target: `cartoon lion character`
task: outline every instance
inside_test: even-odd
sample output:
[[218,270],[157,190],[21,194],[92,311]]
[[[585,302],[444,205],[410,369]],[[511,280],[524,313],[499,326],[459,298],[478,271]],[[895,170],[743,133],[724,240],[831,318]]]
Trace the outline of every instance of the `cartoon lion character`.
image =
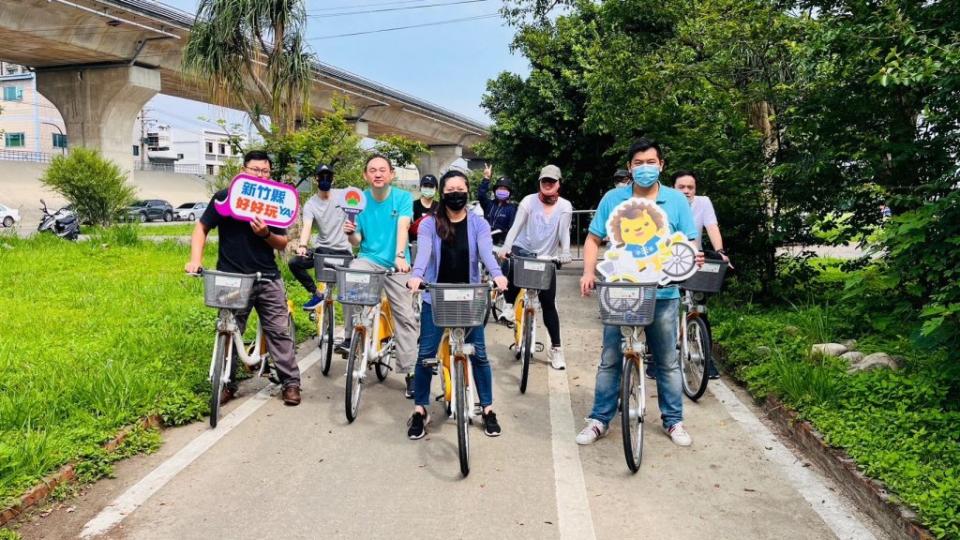
[[614,281],[644,282],[648,281],[661,282],[669,279],[664,270],[664,266],[672,260],[671,246],[687,240],[681,232],[670,235],[666,214],[652,202],[639,199],[630,199],[617,207],[609,218],[607,225],[608,235],[613,245],[605,254],[606,263],[598,267],[607,279]]

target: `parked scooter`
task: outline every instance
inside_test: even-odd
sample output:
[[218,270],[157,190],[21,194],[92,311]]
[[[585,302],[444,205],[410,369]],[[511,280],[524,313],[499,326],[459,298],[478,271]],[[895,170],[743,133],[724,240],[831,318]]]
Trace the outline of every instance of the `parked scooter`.
[[38,227],[38,232],[48,232],[62,238],[73,241],[76,241],[80,233],[80,224],[76,215],[68,209],[62,208],[53,213],[49,211],[44,200],[40,199],[43,206],[41,210],[43,214]]

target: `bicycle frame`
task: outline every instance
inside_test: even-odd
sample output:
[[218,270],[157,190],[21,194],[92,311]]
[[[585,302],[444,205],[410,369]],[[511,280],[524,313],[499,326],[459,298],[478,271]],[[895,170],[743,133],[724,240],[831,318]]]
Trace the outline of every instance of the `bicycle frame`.
[[462,328],[445,329],[438,353],[439,360],[442,367],[442,377],[441,382],[443,393],[443,398],[450,407],[450,413],[453,418],[459,413],[454,399],[456,380],[452,375],[453,369],[453,362],[465,362],[467,370],[468,392],[470,402],[474,404],[466,413],[471,421],[480,414],[477,405],[478,401],[473,382],[472,364],[468,358],[475,352],[472,344],[465,343],[466,331]]
[[[515,347],[517,351],[522,353],[521,349],[523,336],[523,326],[521,321],[525,320],[532,325],[531,332],[531,344],[536,351],[537,337],[537,315],[540,310],[540,304],[537,290],[520,289],[514,304],[515,314],[515,322],[514,331]],[[524,314],[528,315],[527,319],[523,319]]]
[[384,363],[391,367],[388,363],[383,362],[383,358],[388,358],[395,348],[395,343],[392,339],[394,335],[394,326],[391,307],[385,295],[377,306],[364,306],[360,312],[353,315],[353,327],[355,332],[363,336],[365,346],[363,359],[358,369],[357,375],[362,379],[366,373],[367,366],[373,363]]
[[[228,309],[220,309],[217,325],[217,332],[215,337],[208,377],[212,380],[214,366],[216,359],[216,341],[222,335],[226,334],[230,335],[224,367],[223,379],[224,383],[230,382],[230,366],[234,349],[242,362],[249,366],[261,364],[266,351],[265,340],[262,331],[262,327],[258,321],[256,335],[249,352],[243,342],[243,337],[240,331],[235,312]],[[259,373],[263,372],[263,365]]]

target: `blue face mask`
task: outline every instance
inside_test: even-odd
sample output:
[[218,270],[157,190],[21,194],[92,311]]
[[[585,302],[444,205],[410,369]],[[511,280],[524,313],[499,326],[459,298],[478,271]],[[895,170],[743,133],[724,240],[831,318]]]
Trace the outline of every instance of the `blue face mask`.
[[632,176],[634,183],[641,187],[646,188],[650,187],[658,181],[660,173],[659,167],[655,165],[641,165],[632,169]]
[[317,183],[319,191],[330,191],[333,184],[333,180],[324,178],[325,179],[319,179]]

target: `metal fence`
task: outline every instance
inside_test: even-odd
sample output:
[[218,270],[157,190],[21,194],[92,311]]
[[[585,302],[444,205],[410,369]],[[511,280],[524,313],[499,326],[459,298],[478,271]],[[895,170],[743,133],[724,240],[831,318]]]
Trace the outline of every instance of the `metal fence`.
[[587,236],[589,225],[596,211],[594,208],[589,210],[574,210],[571,222],[571,246],[572,252],[575,248],[574,260],[583,260],[583,245]]
[[51,163],[53,159],[57,155],[40,152],[22,151],[4,149],[0,149],[0,160],[7,161],[33,162],[36,163]]
[[134,170],[162,172],[180,174],[203,175],[207,174],[203,165],[193,164],[157,163],[135,161],[134,166]]

